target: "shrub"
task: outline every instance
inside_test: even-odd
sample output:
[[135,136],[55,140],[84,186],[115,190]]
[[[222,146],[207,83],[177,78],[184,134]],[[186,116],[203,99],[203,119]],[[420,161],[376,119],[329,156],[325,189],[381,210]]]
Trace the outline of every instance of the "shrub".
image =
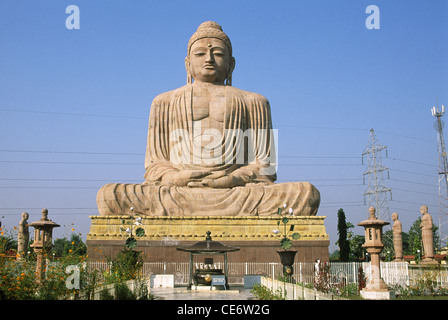
[[272,290],[260,284],[255,284],[252,289],[251,292],[253,294],[260,300],[285,300],[285,294],[280,288],[275,292]]
[[132,250],[125,250],[120,252],[117,256],[112,262],[112,273],[116,279],[116,280],[120,281],[124,281],[138,278],[138,276],[141,268],[143,264],[143,261],[141,256],[141,252]]

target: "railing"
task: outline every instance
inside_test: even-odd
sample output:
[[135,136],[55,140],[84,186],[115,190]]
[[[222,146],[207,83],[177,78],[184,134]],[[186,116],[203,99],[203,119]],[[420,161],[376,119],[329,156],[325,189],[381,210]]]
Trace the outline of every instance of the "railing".
[[[279,263],[235,263],[229,262],[227,266],[229,279],[229,284],[243,284],[244,279],[244,275],[263,275],[270,278],[275,278],[282,274],[282,265]],[[405,262],[381,262],[381,278],[389,285],[412,285],[425,274],[421,270],[412,268]],[[347,263],[342,263],[332,262],[330,265],[330,273],[329,277],[331,284],[335,285],[340,284],[358,283],[359,268],[361,267],[365,277],[369,279],[371,272],[370,263],[353,262]],[[142,275],[147,276],[154,274],[173,274],[175,277],[175,285],[186,285],[189,277],[189,262],[176,263],[158,262],[143,262]],[[293,277],[297,282],[307,284],[314,283],[318,275],[317,265],[313,263],[295,263]],[[444,267],[443,270],[431,275],[436,280],[438,285],[448,285],[448,272]],[[106,271],[110,270],[111,264],[107,262],[90,262],[88,267]],[[212,265],[212,268],[223,268],[222,262]],[[195,268],[204,268],[204,264],[195,264]]]

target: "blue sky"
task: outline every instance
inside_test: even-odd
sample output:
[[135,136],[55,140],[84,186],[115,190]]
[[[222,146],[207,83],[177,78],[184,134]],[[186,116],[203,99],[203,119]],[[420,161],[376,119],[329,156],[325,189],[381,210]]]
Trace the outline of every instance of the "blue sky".
[[[367,187],[362,181],[367,162],[362,163],[361,157],[373,128],[381,144],[387,146],[389,158],[383,157],[383,165],[390,168],[386,186],[392,189],[392,201],[388,202],[390,213],[398,211],[405,232],[419,216],[419,206],[426,203],[438,224],[437,139],[430,110],[437,103],[447,105],[448,63],[448,23],[446,17],[448,2],[415,0],[279,1],[131,1],[29,1],[3,1],[0,6],[0,219],[7,229],[17,225],[22,211],[30,212],[30,222],[39,219],[41,208],[48,207],[52,219],[63,226],[56,231],[56,236],[70,235],[72,227],[86,237],[90,224],[89,215],[97,215],[95,198],[99,188],[109,182],[143,182],[144,159],[149,111],[152,99],[158,94],[184,85],[186,80],[184,62],[188,40],[201,22],[208,20],[218,21],[231,39],[236,60],[233,86],[265,95],[271,103],[273,123],[279,134],[279,181],[310,181],[321,191],[322,201],[318,215],[328,216],[325,223],[331,241],[330,250],[334,250],[337,237],[337,210],[343,207],[348,221],[356,224],[368,217],[363,195]],[[367,5],[374,4],[380,9],[380,29],[370,30],[365,27]],[[78,5],[80,12],[80,30],[66,29],[66,6]],[[354,231],[360,235],[363,231],[357,226]]]

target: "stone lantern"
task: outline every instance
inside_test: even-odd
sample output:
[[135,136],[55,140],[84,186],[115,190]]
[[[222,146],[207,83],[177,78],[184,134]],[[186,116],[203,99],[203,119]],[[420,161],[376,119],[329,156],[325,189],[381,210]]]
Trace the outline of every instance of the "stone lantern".
[[61,226],[48,219],[48,210],[43,208],[42,212],[42,216],[40,220],[31,223],[28,225],[34,227],[34,241],[32,245],[30,245],[34,250],[36,252],[37,258],[36,272],[38,277],[39,282],[42,278],[42,274],[45,269],[45,263],[44,254],[48,252],[52,247],[52,232],[53,228]]
[[365,244],[362,246],[365,247],[371,258],[371,276],[366,283],[366,287],[361,292],[361,297],[368,299],[389,299],[394,297],[394,292],[389,290],[387,285],[381,277],[380,262],[380,254],[384,246],[382,239],[382,227],[390,223],[383,220],[377,219],[375,215],[375,208],[370,206],[369,211],[370,215],[368,219],[361,222],[357,225],[365,228]]

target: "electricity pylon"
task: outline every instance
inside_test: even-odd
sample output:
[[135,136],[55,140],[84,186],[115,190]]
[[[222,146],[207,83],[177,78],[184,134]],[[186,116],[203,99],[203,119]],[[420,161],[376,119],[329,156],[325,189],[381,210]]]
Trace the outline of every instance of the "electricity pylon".
[[447,245],[447,234],[448,210],[448,169],[447,156],[445,148],[445,144],[444,140],[443,131],[444,124],[441,118],[445,112],[443,104],[441,109],[434,107],[431,109],[432,115],[436,120],[434,124],[434,128],[436,129],[437,133],[439,162],[438,173],[439,201],[439,232],[440,246],[441,248]]
[[364,163],[364,157],[367,157],[367,168],[364,173],[364,185],[367,179],[367,188],[364,194],[364,201],[370,209],[372,205],[376,210],[376,214],[377,218],[386,221],[390,223],[391,219],[389,211],[388,198],[391,197],[391,189],[385,186],[383,173],[388,172],[388,168],[382,165],[382,151],[385,150],[387,154],[387,147],[379,144],[373,129],[371,129],[370,134],[369,141],[363,153],[362,154]]

